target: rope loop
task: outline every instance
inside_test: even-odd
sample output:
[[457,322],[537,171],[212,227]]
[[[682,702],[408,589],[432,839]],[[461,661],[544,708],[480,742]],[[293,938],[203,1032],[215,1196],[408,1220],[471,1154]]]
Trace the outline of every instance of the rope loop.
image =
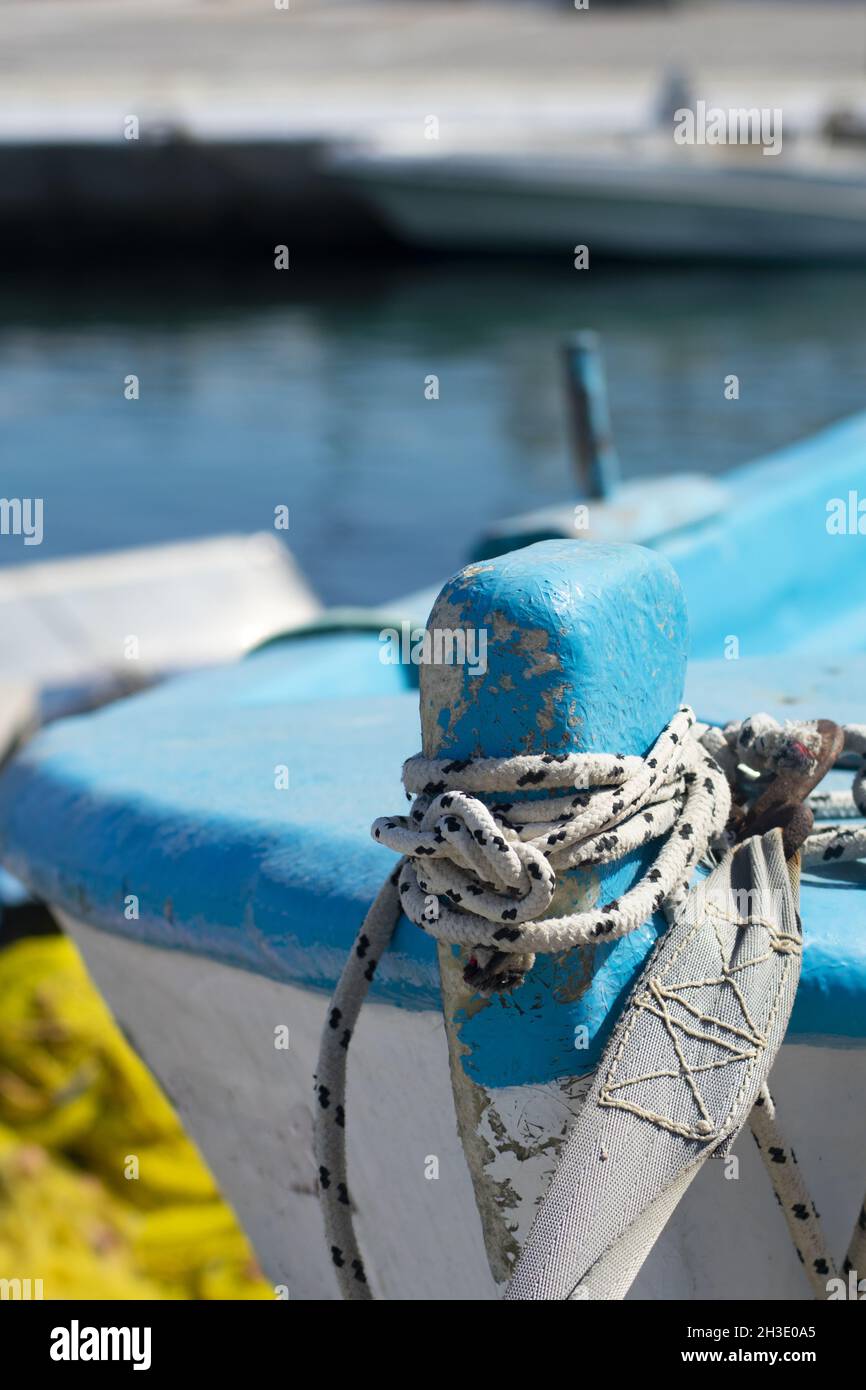
[[[635,929],[661,908],[676,906],[691,871],[725,829],[731,798],[725,775],[697,738],[694,712],[682,706],[644,757],[592,753],[436,760],[415,756],[404,763],[403,784],[414,800],[409,815],[378,818],[372,826],[372,837],[404,856],[397,879],[402,910],[410,920],[437,939],[473,949],[465,979],[482,993],[509,992],[521,983],[536,954],[565,951],[585,942],[616,939]],[[654,862],[622,897],[581,912],[545,915],[554,904],[558,872],[609,864],[656,840],[661,842]]]

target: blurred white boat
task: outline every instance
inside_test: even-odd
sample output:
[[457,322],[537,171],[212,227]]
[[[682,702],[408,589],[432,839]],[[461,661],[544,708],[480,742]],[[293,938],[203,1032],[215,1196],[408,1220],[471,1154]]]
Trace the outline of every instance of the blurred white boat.
[[273,534],[231,535],[0,568],[0,621],[5,637],[0,665],[0,745],[6,744],[23,727],[111,700],[174,673],[232,660],[269,637],[315,618],[322,609],[288,551]]
[[388,145],[336,155],[332,167],[364,194],[393,231],[410,244],[447,249],[573,253],[572,248],[625,257],[726,258],[768,261],[866,258],[866,145],[837,145],[825,139],[791,138],[776,155],[758,145],[676,145],[669,130],[579,141],[549,140],[534,150],[524,137],[499,138],[494,146],[439,153],[435,141],[422,153]]

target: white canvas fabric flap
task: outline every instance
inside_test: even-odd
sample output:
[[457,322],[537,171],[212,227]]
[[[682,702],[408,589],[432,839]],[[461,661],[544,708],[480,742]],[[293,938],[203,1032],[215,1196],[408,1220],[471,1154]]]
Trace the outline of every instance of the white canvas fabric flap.
[[784,1036],[799,979],[802,943],[795,882],[783,855],[781,833],[775,829],[736,848],[692,893],[651,957],[607,1045],[585,1106],[562,1150],[558,1165],[505,1295],[507,1299],[623,1298],[680,1197],[708,1155],[728,1144],[747,1119]]

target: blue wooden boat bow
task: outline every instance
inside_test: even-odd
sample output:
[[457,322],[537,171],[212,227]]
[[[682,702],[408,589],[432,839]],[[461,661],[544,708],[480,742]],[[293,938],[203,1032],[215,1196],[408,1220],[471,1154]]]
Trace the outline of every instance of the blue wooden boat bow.
[[[185,677],[88,716],[54,723],[29,744],[0,777],[0,834],[4,863],[39,896],[129,939],[205,956],[280,980],[331,992],[357,925],[381,883],[384,851],[370,840],[369,827],[383,809],[401,804],[400,766],[418,747],[418,693],[406,688],[405,668],[384,666],[374,632],[279,643],[223,670]],[[866,902],[849,888],[857,873],[850,866],[804,875],[802,898],[806,935],[802,979],[791,1023],[791,1036],[862,1041],[866,1032]],[[754,708],[782,718],[826,716],[851,723],[866,683],[866,657],[803,665],[799,658],[691,663],[685,695],[700,719],[721,724]],[[410,1008],[439,1007],[435,945],[406,923],[399,931],[373,986],[375,997]],[[632,982],[656,936],[650,927],[645,933],[600,949],[593,986],[575,1003],[574,1021],[599,1036],[609,1009]],[[527,1050],[525,1071],[502,1074],[493,1056],[482,1066],[489,1084],[538,1080],[574,1065],[570,1044],[539,1075]],[[274,768],[289,767],[289,791],[274,789]],[[139,916],[128,916],[123,905],[131,893],[139,899]]]

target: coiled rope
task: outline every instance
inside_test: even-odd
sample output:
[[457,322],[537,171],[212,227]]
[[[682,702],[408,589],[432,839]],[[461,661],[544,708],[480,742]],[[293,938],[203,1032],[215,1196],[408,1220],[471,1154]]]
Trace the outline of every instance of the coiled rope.
[[[346,1163],[346,1074],[348,1050],[367,991],[402,913],[438,941],[472,947],[464,981],[482,994],[511,991],[521,984],[537,955],[627,935],[662,909],[671,919],[686,896],[688,880],[699,861],[722,854],[732,840],[725,832],[733,797],[743,796],[743,779],[758,779],[815,759],[818,741],[814,723],[782,724],[762,713],[721,730],[697,724],[693,712],[683,705],[644,758],[593,753],[443,760],[412,757],[403,765],[403,784],[414,801],[409,815],[378,818],[371,827],[374,838],[403,855],[370,908],[339,979],[324,1025],[316,1077],[315,1151],[326,1237],[343,1297],[353,1301],[373,1298],[354,1227]],[[818,1297],[826,1297],[826,1278],[835,1272],[815,1209],[777,1124],[773,1100],[764,1086],[750,1123],[799,1255]],[[611,863],[656,840],[662,841],[654,860],[621,898],[584,912],[543,916],[553,904],[558,872]],[[858,763],[851,793],[812,793],[807,803],[817,818],[866,816],[866,726],[845,726],[845,759]],[[802,847],[804,865],[866,856],[866,826],[849,829],[835,823],[816,830]],[[858,1215],[844,1268],[866,1251],[866,1204]],[[475,794],[498,797],[487,804]]]
[[[682,706],[644,758],[590,753],[437,761],[414,756],[403,765],[403,786],[416,797],[409,817],[378,818],[372,826],[373,837],[405,856],[397,876],[401,905],[407,917],[440,941],[472,947],[475,957],[465,980],[483,994],[518,987],[537,954],[557,952],[602,939],[614,940],[634,930],[680,892],[693,866],[725,824],[730,804],[726,780],[717,765],[692,735],[695,714]],[[624,896],[584,912],[544,917],[552,902],[559,872],[611,863],[659,838],[664,841],[652,865]],[[472,793],[524,793],[542,789],[566,793],[533,800],[482,802]]]

